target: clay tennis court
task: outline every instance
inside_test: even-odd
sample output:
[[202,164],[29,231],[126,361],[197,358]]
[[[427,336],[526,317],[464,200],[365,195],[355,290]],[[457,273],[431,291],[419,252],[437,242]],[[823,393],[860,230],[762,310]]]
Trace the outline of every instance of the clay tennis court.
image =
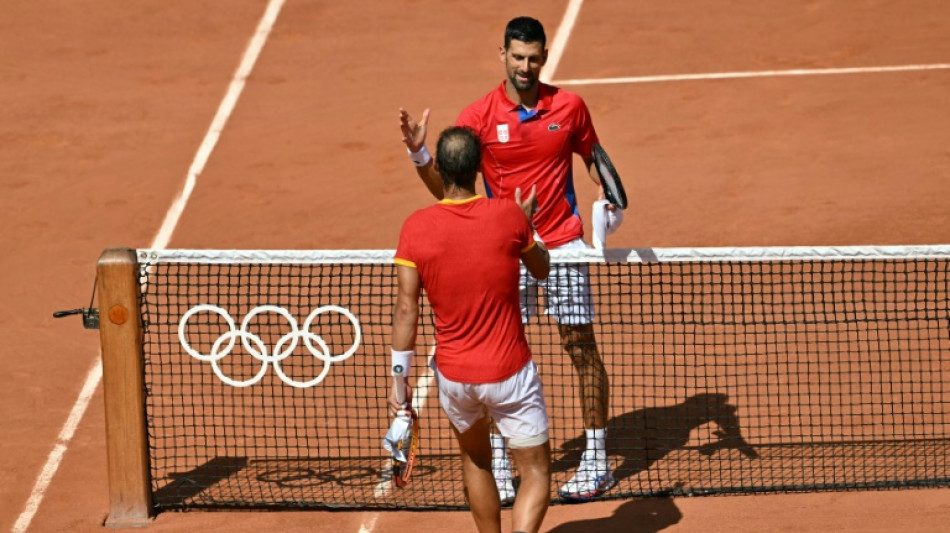
[[[0,396],[2,413],[0,527],[45,531],[99,531],[109,509],[102,391],[95,378],[99,336],[73,319],[54,321],[52,311],[89,305],[97,257],[108,246],[147,248],[155,243],[195,161],[204,160],[193,191],[164,243],[171,248],[325,249],[394,247],[400,222],[412,210],[432,202],[414,174],[398,136],[397,108],[432,109],[431,132],[453,123],[459,108],[496,86],[503,73],[495,55],[506,20],[527,13],[543,21],[552,40],[571,5],[580,6],[552,79],[586,98],[602,140],[625,177],[632,208],[609,246],[635,247],[908,245],[950,243],[950,169],[946,117],[950,115],[950,7],[940,1],[766,2],[541,2],[468,4],[430,1],[326,3],[289,0],[281,5],[249,76],[209,153],[199,151],[253,36],[271,2],[99,2],[13,2],[0,14],[2,179],[5,220],[2,285],[8,304],[0,315],[6,380]],[[950,518],[946,489],[614,501],[550,508],[546,531],[939,531]],[[469,513],[340,512],[220,513],[161,513],[149,528],[160,531],[203,530],[463,531],[472,528]],[[578,177],[579,204],[589,206],[595,190]],[[717,76],[713,73],[770,73],[756,76]]]

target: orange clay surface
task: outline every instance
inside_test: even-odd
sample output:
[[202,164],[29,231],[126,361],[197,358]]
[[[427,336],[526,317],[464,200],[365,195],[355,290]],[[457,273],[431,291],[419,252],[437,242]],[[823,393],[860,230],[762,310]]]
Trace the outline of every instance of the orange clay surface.
[[[3,214],[0,327],[2,372],[0,395],[0,530],[9,531],[21,513],[98,354],[98,333],[82,329],[78,318],[53,320],[52,311],[89,305],[97,257],[107,246],[149,247],[163,222],[266,5],[266,0],[7,0],[0,12],[0,209]],[[922,71],[569,86],[587,100],[600,136],[626,181],[631,204],[625,224],[610,240],[611,247],[908,244],[950,244],[950,69]],[[402,218],[433,201],[416,178],[399,139],[397,108],[432,109],[431,132],[452,124],[461,107],[493,88],[504,74],[496,55],[506,20],[526,13],[541,19],[552,39],[568,5],[566,0],[451,2],[432,0],[370,0],[355,2],[287,1],[169,244],[178,248],[394,248]],[[711,1],[588,0],[581,10],[553,80],[778,70],[950,63],[950,4],[943,0],[761,0]],[[638,500],[551,507],[543,530],[565,532],[946,531],[950,520],[950,489]],[[101,385],[81,420],[31,524],[30,531],[100,531],[109,508]],[[474,528],[469,513],[192,512],[160,514],[149,528],[155,531],[395,531],[460,532]],[[589,207],[596,190],[578,177],[579,204]]]

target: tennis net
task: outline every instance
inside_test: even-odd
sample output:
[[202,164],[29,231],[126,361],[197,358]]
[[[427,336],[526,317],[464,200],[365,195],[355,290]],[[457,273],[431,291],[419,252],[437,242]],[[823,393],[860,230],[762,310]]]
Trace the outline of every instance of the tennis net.
[[[618,484],[604,495],[605,499],[663,495],[839,490],[948,486],[950,474],[950,246],[905,247],[641,249],[554,253],[553,262],[588,270],[596,311],[594,332],[610,381],[609,455]],[[396,285],[391,251],[261,251],[139,250],[146,424],[152,502],[157,510],[211,507],[437,509],[465,508],[457,446],[440,409],[426,358],[435,350],[432,311],[423,295],[416,359],[411,374],[423,430],[419,458],[410,486],[399,490],[389,482],[388,456],[380,443],[389,423],[385,404],[391,382],[388,366],[390,325]],[[585,443],[574,372],[552,317],[542,312],[525,327],[541,375],[549,410],[554,461],[552,493],[574,473]]]

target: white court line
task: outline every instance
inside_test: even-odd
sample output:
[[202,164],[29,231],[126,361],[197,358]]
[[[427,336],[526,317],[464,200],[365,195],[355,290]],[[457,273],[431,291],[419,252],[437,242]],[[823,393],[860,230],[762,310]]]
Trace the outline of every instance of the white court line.
[[152,249],[163,249],[167,246],[194,188],[197,178],[201,174],[240,95],[279,14],[285,0],[271,0],[245,52],[241,62],[233,77],[229,87],[189,169],[184,188],[167,213],[164,221],[152,245]]
[[[151,246],[154,249],[163,249],[167,246],[194,188],[198,176],[202,171],[244,87],[246,81],[271,31],[285,0],[271,0],[248,45],[226,93],[189,169],[183,190],[170,207],[162,225]],[[101,354],[87,375],[85,383],[32,490],[30,497],[12,529],[12,533],[21,533],[26,531],[37,511],[74,433],[102,377]]]
[[557,68],[578,15],[584,0],[570,0],[564,15],[549,48],[547,61],[542,72],[539,77],[540,81],[549,84]]
[[38,509],[46,490],[60,463],[69,443],[75,432],[91,399],[95,392],[102,375],[101,361],[97,360],[88,373],[78,398],[71,410],[66,422],[60,432],[44,466],[35,484],[23,511],[19,516],[12,529],[13,533],[18,533],[26,531]]
[[559,80],[551,83],[558,86],[576,85],[623,84],[686,81],[730,79],[794,76],[857,74],[936,70],[950,69],[950,64],[926,64],[895,66],[843,68],[808,69],[777,70],[676,75],[666,75],[588,79],[573,79]]

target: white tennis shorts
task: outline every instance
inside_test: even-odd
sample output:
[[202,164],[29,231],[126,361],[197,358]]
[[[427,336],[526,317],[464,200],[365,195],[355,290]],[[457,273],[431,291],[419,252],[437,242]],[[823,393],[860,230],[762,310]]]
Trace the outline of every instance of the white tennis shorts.
[[[546,304],[545,312],[554,317],[558,324],[569,325],[584,325],[593,323],[595,316],[590,286],[588,265],[583,263],[552,264],[548,278],[542,281],[534,279],[522,264],[519,286],[522,316],[523,323],[527,323],[530,318],[539,314],[541,309],[540,302],[542,287]],[[583,239],[579,238],[556,248],[567,250],[589,248]]]
[[530,361],[515,374],[502,382],[476,384],[455,382],[444,377],[432,361],[438,384],[440,404],[448,419],[460,433],[464,433],[485,416],[491,416],[500,433],[507,438],[510,448],[523,448],[540,445],[548,441],[548,418],[540,380],[534,363]]

